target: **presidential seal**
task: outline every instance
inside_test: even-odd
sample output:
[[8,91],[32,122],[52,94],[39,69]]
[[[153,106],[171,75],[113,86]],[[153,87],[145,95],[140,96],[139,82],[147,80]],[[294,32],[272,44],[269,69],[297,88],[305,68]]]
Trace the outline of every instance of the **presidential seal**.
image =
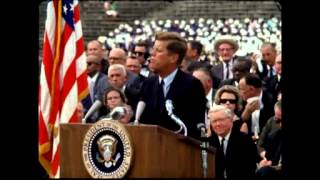
[[84,164],[88,172],[92,178],[121,178],[125,176],[130,167],[132,159],[133,153],[133,148],[132,144],[131,139],[127,131],[123,125],[117,121],[103,119],[94,124],[87,132],[84,138],[82,148],[82,155]]

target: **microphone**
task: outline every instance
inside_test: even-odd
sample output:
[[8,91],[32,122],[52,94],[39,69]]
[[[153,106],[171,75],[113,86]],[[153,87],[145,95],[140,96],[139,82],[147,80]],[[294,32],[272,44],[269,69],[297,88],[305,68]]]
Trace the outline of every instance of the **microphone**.
[[146,104],[144,101],[139,101],[137,105],[135,117],[134,123],[135,125],[139,124],[139,121],[142,114],[145,108]]
[[184,132],[184,135],[187,136],[187,129],[184,123],[182,123],[184,122],[179,119],[181,118],[179,118],[174,114],[173,113],[173,109],[174,109],[173,105],[172,100],[168,99],[165,101],[165,105],[167,112],[168,110],[168,116],[171,117],[172,120],[174,120],[174,122],[180,126],[180,129],[175,133],[179,133],[183,128]]
[[206,137],[206,127],[204,123],[198,123],[197,125],[197,129],[200,130],[201,134],[202,139],[204,137]]
[[202,142],[200,146],[202,150],[201,152],[203,173],[203,177],[205,178],[207,177],[208,167],[208,155],[206,150],[208,147],[209,146],[206,138],[206,127],[204,123],[198,123],[197,125],[197,129],[201,131],[201,134]]
[[103,104],[100,100],[96,100],[92,106],[91,106],[86,114],[82,120],[82,123],[85,123],[87,118],[94,114],[99,108],[103,106]]
[[114,108],[110,113],[110,117],[114,120],[120,120],[127,112],[128,111],[124,108],[126,107],[120,106],[118,106]]
[[171,116],[173,114],[173,110],[174,108],[172,102],[172,100],[168,99],[165,101],[166,110],[168,111],[168,115]]

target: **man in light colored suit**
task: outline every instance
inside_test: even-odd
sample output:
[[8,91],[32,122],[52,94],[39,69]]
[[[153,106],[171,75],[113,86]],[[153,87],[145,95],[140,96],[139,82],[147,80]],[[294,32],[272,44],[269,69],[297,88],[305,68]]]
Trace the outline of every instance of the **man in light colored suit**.
[[236,58],[234,56],[237,51],[239,47],[237,42],[230,36],[222,36],[215,41],[214,48],[218,55],[221,62],[220,64],[214,65],[211,69],[211,73],[213,77],[219,79],[219,83],[218,83],[216,84],[214,88],[218,88],[218,86],[221,81],[224,80],[233,78],[233,75],[232,70],[233,64]]

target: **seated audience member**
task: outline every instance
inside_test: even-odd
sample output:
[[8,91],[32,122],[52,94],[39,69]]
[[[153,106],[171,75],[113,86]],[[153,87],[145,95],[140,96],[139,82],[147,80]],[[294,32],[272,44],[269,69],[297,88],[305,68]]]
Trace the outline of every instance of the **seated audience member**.
[[105,96],[104,103],[106,109],[108,113],[108,114],[101,117],[100,116],[100,120],[106,118],[112,118],[111,115],[111,114],[116,107],[124,107],[125,109],[125,115],[121,118],[118,121],[125,124],[129,122],[133,115],[133,110],[132,112],[131,106],[126,104],[126,98],[122,91],[118,89],[113,87],[109,87],[105,92]]
[[239,90],[234,86],[230,85],[225,85],[218,89],[217,91],[214,102],[218,105],[222,105],[226,107],[231,110],[234,114],[233,120],[234,120],[233,124],[233,128],[247,134],[248,132],[248,127],[246,122],[242,121],[240,117],[238,116],[240,111],[242,107],[241,106],[242,100],[240,96]]
[[281,115],[281,101],[278,101],[275,106],[275,116],[269,119],[261,134],[261,138],[259,140],[258,147],[260,152],[260,156],[262,159],[259,164],[259,168],[257,172],[257,177],[265,179],[270,178],[277,179],[281,177],[282,177],[282,165],[281,161],[282,157],[282,133],[281,124],[282,120]]
[[138,76],[135,80],[135,81],[134,85],[135,84],[137,85],[137,89],[140,91],[142,84],[147,77],[146,77],[141,74],[140,74],[142,66],[139,61],[139,59],[135,56],[131,55],[130,57],[129,55],[126,61],[126,67],[127,71],[130,71],[134,73]]
[[281,101],[279,101],[275,104],[274,109],[275,115],[268,120],[266,124],[261,133],[260,138],[258,142],[258,150],[261,158],[264,159],[265,159],[266,149],[267,148],[270,146],[270,138],[274,133],[280,129],[280,123],[282,118],[282,114]]
[[233,128],[233,123],[234,113],[228,108],[222,105],[215,105],[210,109],[209,113],[209,117],[211,126],[211,130],[213,131],[212,135],[209,139],[210,144],[217,148],[215,161],[215,165],[216,179],[253,179],[255,175],[256,164],[259,160],[259,157],[256,146],[250,136],[237,130]]
[[205,91],[206,99],[207,99],[206,110],[206,115],[205,124],[208,130],[207,132],[209,136],[210,132],[210,127],[209,129],[210,124],[208,119],[207,116],[209,110],[212,106],[213,105],[216,92],[216,90],[212,88],[212,81],[211,77],[210,72],[207,68],[201,67],[199,68],[194,70],[192,74],[195,77],[200,80],[202,84]]
[[237,59],[234,63],[232,68],[233,78],[224,80],[220,83],[219,87],[221,87],[224,85],[232,85],[238,87],[240,79],[246,75],[250,73],[250,69],[252,65],[252,64],[251,60],[244,57],[237,57]]
[[274,107],[273,99],[272,95],[268,92],[262,89],[262,82],[260,78],[255,74],[250,73],[240,79],[239,83],[239,87],[240,93],[242,97],[245,102],[244,109],[241,115],[242,120],[246,121],[248,125],[248,132],[254,140],[258,139],[261,132],[268,119],[274,115],[273,105]]

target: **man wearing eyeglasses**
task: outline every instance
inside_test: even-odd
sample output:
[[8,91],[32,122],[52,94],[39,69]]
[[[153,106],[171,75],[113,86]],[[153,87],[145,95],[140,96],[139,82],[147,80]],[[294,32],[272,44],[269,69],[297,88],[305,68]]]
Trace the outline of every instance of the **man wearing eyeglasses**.
[[149,57],[150,56],[148,43],[145,41],[140,41],[135,45],[134,49],[133,54],[139,61],[142,67],[140,71],[140,74],[146,77],[150,77],[153,73],[150,70],[148,66],[149,62],[147,60]]
[[228,36],[223,36],[217,39],[214,45],[215,52],[218,54],[220,62],[219,64],[213,66],[211,69],[212,76],[218,79],[219,81],[215,86],[217,86],[213,88],[218,88],[218,86],[222,80],[230,79],[233,78],[233,74],[231,70],[232,70],[233,64],[236,58],[235,56],[234,56],[237,51],[239,47],[238,44],[232,37]]
[[209,117],[211,129],[214,132],[209,139],[209,143],[217,149],[216,153],[215,164],[216,179],[254,179],[255,176],[256,164],[260,159],[259,158],[256,146],[253,141],[248,135],[233,128],[233,122],[234,113],[229,109],[225,106],[221,105],[215,105],[210,109],[209,113]]

